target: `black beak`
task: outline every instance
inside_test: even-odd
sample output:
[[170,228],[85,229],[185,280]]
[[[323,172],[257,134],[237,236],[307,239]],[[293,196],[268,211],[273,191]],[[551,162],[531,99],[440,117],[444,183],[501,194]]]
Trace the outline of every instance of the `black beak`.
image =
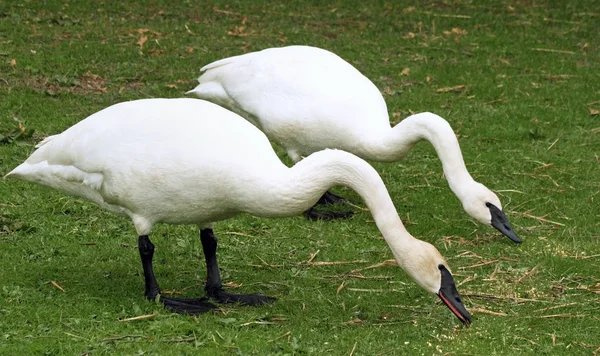
[[441,287],[437,295],[438,295],[445,305],[458,317],[460,321],[467,325],[471,323],[471,315],[466,309],[462,302],[451,274],[443,265],[438,265],[441,273]]
[[491,215],[491,225],[503,234],[509,238],[516,243],[521,243],[521,240],[514,231],[511,226],[505,214],[499,208],[489,202],[485,204],[489,208]]

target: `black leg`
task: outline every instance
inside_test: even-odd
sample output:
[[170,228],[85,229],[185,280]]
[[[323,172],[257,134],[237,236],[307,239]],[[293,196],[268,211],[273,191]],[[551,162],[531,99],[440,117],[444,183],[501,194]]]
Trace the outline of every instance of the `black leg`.
[[[141,235],[138,240],[138,246],[143,268],[145,281],[145,295],[150,301],[154,301],[161,292],[157,281],[153,271],[152,263],[154,252],[154,246],[147,235]],[[169,298],[160,296],[160,300],[167,309],[173,312],[184,314],[200,314],[217,308],[214,304],[207,302],[206,299],[185,299]]]
[[209,298],[211,298],[220,303],[234,303],[238,302],[245,305],[263,305],[275,301],[275,298],[270,297],[257,294],[234,294],[224,291],[222,287],[222,283],[218,266],[216,254],[217,244],[217,240],[212,230],[213,229],[200,229],[200,235],[206,262],[207,270],[207,280],[205,289]]
[[138,237],[138,246],[143,268],[145,281],[145,295],[150,301],[155,300],[156,296],[160,294],[160,289],[155,276],[153,272],[152,262],[154,253],[154,246],[147,235],[143,235]]

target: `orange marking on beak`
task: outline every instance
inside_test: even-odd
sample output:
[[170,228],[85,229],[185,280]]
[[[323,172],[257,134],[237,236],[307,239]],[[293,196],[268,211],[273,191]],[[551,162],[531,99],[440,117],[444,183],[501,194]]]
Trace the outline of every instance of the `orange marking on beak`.
[[464,317],[450,302],[444,295],[442,291],[440,291],[438,295],[446,305],[463,323],[467,324],[469,323]]

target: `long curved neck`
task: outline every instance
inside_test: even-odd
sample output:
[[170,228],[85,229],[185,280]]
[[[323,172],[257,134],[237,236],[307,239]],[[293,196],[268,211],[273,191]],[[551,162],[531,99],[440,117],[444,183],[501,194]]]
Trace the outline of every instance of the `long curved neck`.
[[365,161],[353,155],[341,150],[324,150],[312,154],[299,162],[278,177],[269,186],[269,195],[278,200],[270,204],[273,208],[267,216],[287,216],[301,213],[314,205],[324,192],[336,185],[346,186],[357,192],[364,201],[372,214],[377,226],[390,247],[397,258],[402,255],[401,251],[407,249],[408,245],[414,238],[407,232],[398,215],[394,205],[385,186],[378,173]]
[[439,116],[428,112],[413,115],[403,120],[382,137],[380,146],[381,156],[385,157],[387,161],[394,161],[399,160],[407,155],[408,151],[418,142],[423,139],[427,140],[433,145],[442,164],[444,173],[450,187],[454,193],[460,197],[462,195],[461,188],[465,186],[464,183],[473,181],[473,179],[467,170],[456,135],[447,121]]

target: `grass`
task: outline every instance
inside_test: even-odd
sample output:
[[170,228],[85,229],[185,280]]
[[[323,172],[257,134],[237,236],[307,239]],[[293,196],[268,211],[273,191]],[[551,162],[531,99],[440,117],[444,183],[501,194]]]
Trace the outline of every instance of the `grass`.
[[[448,259],[466,304],[475,318],[471,328],[465,328],[434,297],[426,294],[397,267],[382,267],[347,273],[393,258],[366,211],[347,221],[309,222],[300,217],[276,220],[242,216],[216,224],[215,232],[221,241],[219,256],[224,280],[237,290],[265,293],[279,298],[275,304],[258,308],[226,306],[223,312],[193,317],[174,315],[145,300],[135,233],[129,220],[108,214],[93,205],[29,183],[12,180],[0,181],[0,354],[165,354],[248,355],[325,354],[348,355],[439,354],[600,354],[600,120],[599,2],[595,1],[417,1],[368,3],[360,1],[274,3],[270,1],[153,1],[129,3],[107,0],[99,2],[9,1],[0,3],[0,174],[5,174],[25,159],[38,139],[61,131],[98,110],[121,101],[151,97],[178,97],[194,86],[200,66],[223,57],[275,46],[305,43],[335,51],[372,79],[385,95],[392,121],[398,121],[413,112],[433,111],[448,119],[458,135],[471,175],[499,193],[512,223],[525,242],[517,247],[491,228],[471,222],[447,187],[436,154],[429,144],[419,144],[404,161],[396,164],[375,164],[411,234],[435,244]],[[195,227],[157,225],[152,235],[157,248],[156,269],[162,288],[191,297],[203,293],[204,265]],[[349,264],[319,266],[308,262],[317,251],[312,262],[345,261]],[[150,318],[125,321],[145,314]]]

